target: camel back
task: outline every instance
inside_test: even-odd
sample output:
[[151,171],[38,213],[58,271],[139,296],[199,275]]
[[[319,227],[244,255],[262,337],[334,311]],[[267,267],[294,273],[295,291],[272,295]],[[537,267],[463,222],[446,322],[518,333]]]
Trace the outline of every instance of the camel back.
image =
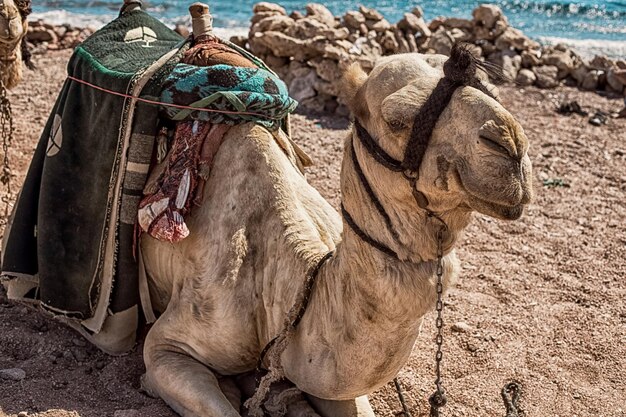
[[[269,128],[278,128],[297,103],[289,99],[285,89],[278,92],[280,97],[228,91],[218,80],[211,79],[204,96],[189,98],[189,91],[199,82],[192,76],[207,78],[206,71],[195,71],[187,66],[181,69],[179,62],[188,45],[183,38],[140,9],[123,13],[77,47],[68,65],[68,75],[42,134],[5,237],[2,255],[2,275],[9,279],[7,287],[9,298],[37,303],[77,329],[98,346],[111,353],[122,353],[133,346],[140,313],[140,284],[135,250],[137,210],[147,178],[161,116],[177,120],[216,119],[216,123],[240,123],[248,120],[212,112],[179,110],[195,101],[218,110],[255,106],[255,112],[268,114],[267,118],[253,119]],[[257,79],[242,80],[253,89],[264,84]],[[174,109],[153,104],[163,101],[180,105]]]

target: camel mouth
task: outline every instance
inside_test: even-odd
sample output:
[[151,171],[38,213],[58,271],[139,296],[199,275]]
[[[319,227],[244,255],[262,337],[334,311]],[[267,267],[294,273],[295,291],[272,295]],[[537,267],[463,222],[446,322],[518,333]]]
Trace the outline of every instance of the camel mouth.
[[517,220],[522,216],[524,208],[529,200],[522,197],[519,203],[515,204],[503,204],[499,202],[490,201],[478,196],[466,187],[458,170],[455,171],[458,183],[461,189],[469,196],[469,200],[465,204],[471,209],[488,216],[503,220]]

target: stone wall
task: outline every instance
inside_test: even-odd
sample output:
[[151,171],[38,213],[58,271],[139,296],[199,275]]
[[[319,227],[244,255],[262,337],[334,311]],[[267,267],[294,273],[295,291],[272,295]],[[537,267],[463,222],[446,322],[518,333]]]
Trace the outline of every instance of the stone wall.
[[[358,11],[350,11],[340,17],[335,16],[322,4],[308,4],[304,13],[295,11],[288,15],[286,10],[277,4],[263,2],[254,5],[249,37],[230,38],[234,42],[248,49],[266,62],[288,85],[292,96],[304,107],[319,111],[346,112],[338,99],[342,72],[351,62],[359,62],[365,70],[370,70],[379,56],[411,52],[448,54],[454,42],[462,41],[471,45],[475,54],[483,59],[501,66],[504,74],[510,81],[522,86],[534,85],[541,88],[552,88],[562,84],[577,86],[585,90],[602,91],[623,95],[626,83],[626,61],[612,61],[605,56],[597,56],[587,62],[565,45],[543,46],[525,36],[521,31],[510,26],[500,8],[494,5],[481,5],[472,12],[472,18],[437,18],[426,24],[422,11],[418,6],[393,25],[376,10],[361,6]],[[48,49],[73,48],[92,33],[93,29],[51,25],[40,22],[30,22],[27,38],[34,53],[41,53]],[[180,26],[175,29],[185,36],[189,33],[187,28]]]
[[501,9],[494,5],[481,5],[472,12],[472,18],[437,18],[426,24],[422,10],[418,7],[405,14],[399,22],[392,24],[378,11],[361,6],[358,11],[350,11],[340,17],[335,16],[322,4],[307,4],[305,13],[295,11],[288,15],[286,9],[276,4],[264,2],[255,5],[248,38],[231,38],[233,42],[245,47],[261,58],[285,80],[293,97],[305,107],[320,111],[334,111],[338,108],[339,82],[343,69],[353,62],[359,62],[365,70],[371,69],[378,57],[397,53],[414,52],[448,54],[454,42],[462,41],[472,45],[475,55],[501,66],[507,79],[523,86],[534,85],[541,88],[553,88],[562,83],[588,90],[597,90],[623,94],[626,81],[626,61],[616,62],[600,55],[587,62],[567,46],[561,45],[545,47],[530,39],[519,30],[510,26]]

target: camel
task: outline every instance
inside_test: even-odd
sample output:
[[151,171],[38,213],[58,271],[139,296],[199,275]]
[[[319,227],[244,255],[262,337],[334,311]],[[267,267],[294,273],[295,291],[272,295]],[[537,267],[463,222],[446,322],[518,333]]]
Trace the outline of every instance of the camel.
[[438,247],[442,252],[444,291],[455,282],[460,264],[453,248],[475,212],[505,220],[517,220],[532,197],[531,163],[527,153],[529,143],[520,124],[492,95],[486,81],[457,87],[437,119],[412,183],[403,173],[390,170],[369,152],[361,137],[365,131],[390,158],[401,159],[412,133],[412,122],[444,75],[446,57],[437,55],[404,54],[381,58],[368,75],[356,63],[347,69],[343,82],[344,99],[356,121],[345,141],[340,183],[344,213],[343,217],[312,187],[287,157],[268,130],[251,123],[232,127],[217,153],[201,206],[188,218],[190,237],[174,245],[143,235],[141,243],[153,307],[162,314],[149,331],[144,344],[145,374],[141,381],[147,392],[160,397],[181,416],[240,417],[240,405],[229,390],[223,390],[225,378],[253,371],[265,345],[282,331],[312,269],[317,269],[308,305],[297,327],[278,352],[278,363],[264,362],[305,393],[311,405],[321,416],[374,416],[366,395],[392,380],[407,361],[418,336],[423,317],[436,302]]
[[22,60],[27,57],[23,56],[22,43],[27,32],[28,24],[26,17],[31,11],[29,0],[0,0],[0,79],[6,88],[10,89],[16,86],[22,78]]

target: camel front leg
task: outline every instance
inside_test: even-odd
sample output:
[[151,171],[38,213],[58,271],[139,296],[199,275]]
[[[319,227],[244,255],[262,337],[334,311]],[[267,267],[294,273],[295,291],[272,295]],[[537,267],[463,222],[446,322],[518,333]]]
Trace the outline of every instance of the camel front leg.
[[375,417],[375,415],[366,395],[359,397],[354,400],[336,401],[321,399],[311,395],[307,394],[308,399],[318,413],[323,417]]
[[163,335],[158,333],[158,326],[156,325],[149,332],[144,349],[144,360],[146,367],[146,373],[142,378],[142,386],[149,394],[160,397],[174,410],[183,417],[240,417],[239,411],[235,409],[229,400],[221,390],[217,377],[211,370],[193,358],[173,347],[163,344]]

